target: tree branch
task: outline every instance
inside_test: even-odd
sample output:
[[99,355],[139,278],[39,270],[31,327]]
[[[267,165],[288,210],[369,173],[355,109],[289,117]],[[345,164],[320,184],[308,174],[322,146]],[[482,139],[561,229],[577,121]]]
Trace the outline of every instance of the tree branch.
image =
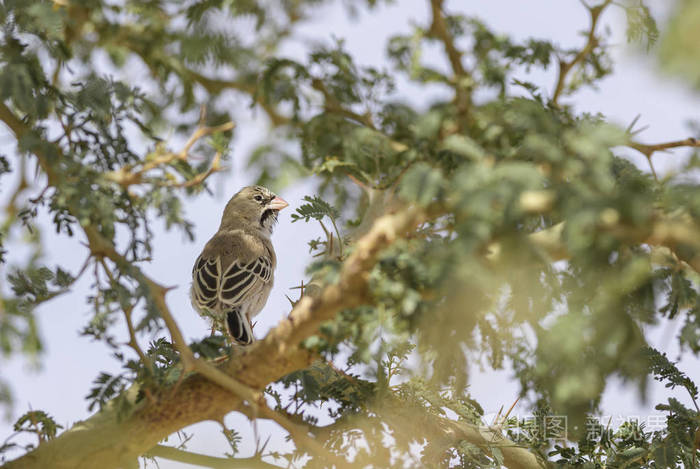
[[432,17],[432,22],[429,29],[430,33],[439,39],[442,43],[454,74],[457,78],[462,77],[469,76],[463,65],[462,52],[457,49],[454,39],[449,30],[443,12],[443,0],[430,0]]
[[313,456],[318,459],[329,463],[338,468],[348,468],[352,467],[344,458],[337,456],[329,451],[321,444],[313,438],[309,437],[309,429],[304,426],[294,422],[284,415],[269,408],[263,399],[259,407],[260,409],[261,417],[271,419],[287,431],[297,446],[297,447],[305,449]]
[[226,89],[230,89],[242,92],[248,94],[253,100],[258,105],[264,110],[274,127],[282,126],[291,123],[291,119],[279,113],[274,106],[264,100],[257,93],[257,87],[237,80],[227,80],[210,78],[192,70],[183,67],[183,71],[189,78],[198,83],[211,94],[217,94]]
[[187,451],[164,445],[156,445],[147,452],[143,456],[160,458],[194,465],[208,467],[214,469],[230,469],[241,468],[264,469],[279,469],[279,466],[267,463],[257,457],[243,458],[223,458],[204,455]]
[[[122,308],[127,326],[129,337],[129,342],[127,343],[137,354],[150,373],[153,371],[151,361],[145,354],[138,343],[135,329],[133,325],[132,315],[134,304],[127,305],[123,305]],[[103,258],[99,258],[99,262],[111,283],[116,286],[117,282]]]
[[462,52],[456,47],[454,38],[450,32],[443,11],[443,0],[430,0],[432,19],[428,32],[431,37],[435,37],[441,41],[454,75],[454,85],[456,93],[455,100],[457,107],[461,114],[467,114],[471,107],[471,90],[472,84],[471,73],[464,68],[463,61]]
[[[134,166],[125,166],[115,171],[111,171],[105,174],[105,178],[116,183],[125,188],[133,185],[142,183],[147,176],[148,172],[154,169],[164,169],[172,163],[178,161],[183,161],[187,160],[191,149],[200,139],[206,136],[221,132],[229,131],[235,127],[234,122],[228,122],[219,126],[211,127],[200,125],[179,152],[165,151],[156,149],[155,154],[151,159],[145,158],[140,167],[134,168]],[[189,187],[203,182],[209,175],[220,170],[220,166],[221,153],[217,152],[209,169],[195,176],[193,179],[175,184],[180,187]]]
[[554,106],[558,106],[558,101],[564,90],[568,73],[576,66],[584,61],[594,50],[598,45],[598,39],[596,35],[596,31],[601,14],[612,2],[612,0],[605,0],[602,4],[592,7],[583,4],[588,9],[590,14],[591,22],[587,35],[587,41],[583,48],[576,54],[572,60],[568,62],[560,58],[559,61],[559,73],[554,93],[551,102]]
[[644,144],[637,142],[630,142],[628,146],[638,151],[649,158],[656,152],[659,152],[675,148],[686,147],[700,148],[700,140],[691,137],[681,140],[668,142],[655,144]]

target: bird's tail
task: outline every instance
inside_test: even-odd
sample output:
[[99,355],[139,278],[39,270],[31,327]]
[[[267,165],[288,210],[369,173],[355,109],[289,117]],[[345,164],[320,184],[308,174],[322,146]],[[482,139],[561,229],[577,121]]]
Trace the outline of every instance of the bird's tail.
[[251,325],[246,316],[241,312],[240,308],[234,308],[226,311],[226,320],[229,333],[235,342],[241,345],[250,345],[254,340],[254,338]]

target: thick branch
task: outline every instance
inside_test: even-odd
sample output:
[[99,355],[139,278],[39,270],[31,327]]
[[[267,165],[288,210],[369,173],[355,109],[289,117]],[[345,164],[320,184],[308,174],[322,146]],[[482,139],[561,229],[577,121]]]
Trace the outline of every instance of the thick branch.
[[430,0],[432,16],[432,22],[429,30],[431,34],[435,35],[442,42],[451,66],[456,77],[463,77],[469,75],[463,66],[462,53],[457,48],[453,38],[448,28],[447,23],[443,14],[443,0]]

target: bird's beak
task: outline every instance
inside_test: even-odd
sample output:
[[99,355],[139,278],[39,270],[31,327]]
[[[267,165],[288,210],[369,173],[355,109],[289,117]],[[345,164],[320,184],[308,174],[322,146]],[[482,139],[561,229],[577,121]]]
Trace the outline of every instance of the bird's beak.
[[286,201],[278,196],[277,196],[268,204],[268,208],[279,211],[283,209],[289,205]]

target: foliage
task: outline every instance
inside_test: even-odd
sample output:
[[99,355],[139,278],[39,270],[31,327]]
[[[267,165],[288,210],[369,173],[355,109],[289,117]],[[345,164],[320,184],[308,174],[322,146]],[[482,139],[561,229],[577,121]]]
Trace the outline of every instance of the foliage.
[[[523,467],[694,467],[700,444],[698,390],[691,374],[648,345],[648,327],[682,317],[678,343],[690,354],[699,351],[700,187],[690,175],[699,166],[696,154],[679,173],[657,174],[652,164],[655,151],[684,146],[699,147],[694,138],[658,146],[637,143],[635,129],[620,129],[602,115],[583,113],[567,101],[584,86],[594,86],[613,71],[611,48],[599,19],[613,8],[625,9],[628,39],[651,50],[660,33],[645,0],[581,2],[591,21],[580,48],[563,48],[547,38],[512,39],[477,18],[451,13],[441,0],[428,0],[429,21],[412,25],[388,40],[386,68],[366,66],[349,52],[341,39],[316,41],[297,59],[279,52],[300,37],[300,27],[332,0],[160,2],[46,1],[4,1],[0,6],[0,118],[14,138],[16,152],[0,156],[0,176],[19,181],[8,201],[0,231],[0,260],[8,264],[0,300],[0,346],[5,357],[22,353],[41,358],[42,344],[36,321],[36,309],[89,276],[88,318],[81,333],[112,348],[119,372],[99,372],[85,398],[87,408],[97,414],[91,434],[113,427],[124,441],[101,450],[138,447],[129,429],[156,433],[196,405],[208,406],[188,423],[222,417],[213,410],[220,387],[237,390],[224,409],[244,412],[253,420],[270,417],[286,429],[295,448],[286,452],[263,444],[248,462],[275,461],[318,466],[389,467],[498,467],[528,460]],[[250,152],[247,163],[260,182],[278,189],[305,177],[319,189],[292,213],[292,221],[318,221],[326,236],[308,241],[316,260],[309,267],[291,318],[270,334],[270,340],[241,353],[220,335],[185,344],[164,300],[167,289],[145,274],[142,266],[154,256],[154,221],[192,236],[192,225],[184,216],[184,200],[201,192],[238,141],[231,122],[249,118],[251,110],[229,105],[232,97],[243,98],[270,123],[269,137]],[[655,407],[665,417],[659,429],[631,420],[615,426],[598,419],[602,392],[619,377],[643,393],[650,375],[670,389],[683,388],[690,399],[668,396]],[[697,47],[697,4],[681,0],[661,40],[660,57],[669,69],[697,81]],[[528,419],[502,412],[491,423],[470,390],[469,366],[512,370]],[[79,271],[43,265],[42,240],[59,234],[83,240],[85,261]],[[63,444],[59,426],[43,411],[31,411],[17,420],[16,431],[37,434],[39,447],[24,448],[33,458]],[[250,435],[224,427],[227,448],[213,464],[229,464]],[[555,71],[554,93],[528,80],[527,72]],[[626,158],[628,148],[643,153],[651,167],[638,167]],[[383,2],[347,2],[356,15]],[[0,452],[18,458],[21,449],[8,439]],[[177,149],[162,136],[173,134],[187,143]],[[396,221],[410,213],[419,220],[407,228]],[[0,380],[0,401],[9,401],[8,384]],[[286,371],[263,381],[261,368]],[[192,400],[183,390],[207,392],[204,400]],[[23,245],[29,255],[13,257],[11,247]],[[410,96],[396,91],[407,83],[417,92]],[[320,308],[319,297],[337,308]],[[270,363],[281,349],[285,359]],[[198,458],[178,448],[183,458]]]
[[664,69],[685,78],[696,88],[700,85],[700,67],[698,67],[698,48],[696,47],[698,38],[698,25],[700,25],[700,6],[695,2],[688,0],[682,0],[674,4],[671,16],[666,33],[663,35],[660,47],[660,58]]
[[[58,432],[63,426],[56,423],[54,419],[44,411],[38,410],[30,410],[18,418],[14,425],[14,429],[15,433],[6,439],[0,448],[0,453],[3,453],[20,445],[11,441],[14,437],[23,433],[34,434],[37,438],[37,444],[30,443],[23,446],[25,451],[30,451],[43,442],[55,438]],[[4,455],[1,455],[0,461],[4,461]]]

